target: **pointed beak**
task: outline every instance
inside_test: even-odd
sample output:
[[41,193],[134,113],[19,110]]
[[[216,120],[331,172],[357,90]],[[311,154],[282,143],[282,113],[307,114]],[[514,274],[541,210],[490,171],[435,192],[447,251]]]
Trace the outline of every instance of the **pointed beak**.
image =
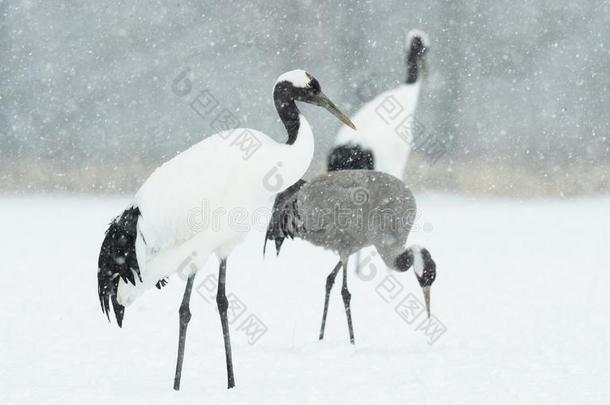
[[422,76],[425,82],[427,83],[429,74],[428,73],[428,68],[427,63],[425,59],[423,59],[422,62],[422,66],[421,68],[422,72]]
[[335,116],[342,122],[354,130],[356,130],[355,126],[349,118],[337,108],[335,104],[325,95],[322,93],[320,93],[315,101],[315,104],[326,109]]
[[426,286],[421,289],[423,289],[425,304],[428,318],[430,318],[431,311],[430,310],[430,286]]

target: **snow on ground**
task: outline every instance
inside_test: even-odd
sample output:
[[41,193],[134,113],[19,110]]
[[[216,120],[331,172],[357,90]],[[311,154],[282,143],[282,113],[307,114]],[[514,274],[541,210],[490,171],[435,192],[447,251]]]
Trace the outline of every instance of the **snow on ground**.
[[[421,196],[419,227],[409,240],[429,247],[438,265],[438,278],[432,289],[432,312],[447,330],[441,336],[419,328],[421,318],[404,320],[394,310],[404,297],[421,299],[421,292],[411,271],[389,280],[382,265],[368,281],[349,274],[356,339],[355,348],[348,343],[346,323],[338,287],[331,300],[326,341],[317,341],[326,275],[337,260],[332,255],[301,242],[286,242],[282,256],[262,258],[262,234],[254,231],[228,263],[228,289],[246,308],[232,325],[237,388],[227,391],[220,323],[213,302],[206,302],[205,294],[194,294],[181,392],[172,391],[178,327],[178,309],[184,283],[175,277],[163,291],[150,291],[127,310],[123,330],[107,322],[100,311],[96,282],[97,254],[107,222],[125,206],[127,199],[83,197],[0,198],[0,242],[3,253],[0,310],[0,404],[205,404],[293,404],[407,404],[541,404],[606,404],[610,401],[609,309],[610,255],[606,254],[610,240],[610,198],[526,202],[458,198],[439,195]],[[253,345],[239,324],[253,314],[268,328]],[[199,272],[196,284],[202,293],[217,265],[211,262]]]

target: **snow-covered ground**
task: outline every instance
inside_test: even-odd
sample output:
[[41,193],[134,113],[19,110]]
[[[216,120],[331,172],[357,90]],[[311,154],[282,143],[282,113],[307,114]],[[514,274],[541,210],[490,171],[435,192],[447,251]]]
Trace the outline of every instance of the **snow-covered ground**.
[[[442,335],[420,325],[422,318],[405,320],[394,310],[404,298],[421,300],[421,292],[411,271],[391,278],[380,264],[369,281],[350,273],[356,346],[349,345],[339,288],[335,288],[330,307],[326,341],[317,341],[325,279],[336,260],[332,255],[301,242],[287,241],[281,256],[261,257],[263,236],[255,231],[228,262],[228,289],[245,307],[231,326],[237,388],[228,392],[220,325],[213,301],[207,303],[205,290],[217,265],[211,262],[200,270],[196,283],[202,295],[194,293],[181,392],[172,391],[178,328],[178,308],[184,284],[179,278],[172,279],[166,289],[150,291],[127,309],[123,330],[106,321],[99,308],[96,280],[97,254],[107,222],[125,206],[127,199],[83,197],[0,198],[0,243],[2,270],[0,301],[0,404],[247,404],[258,403],[281,404],[490,404],[610,404],[610,292],[610,198],[525,202],[458,198],[439,195],[420,196],[420,228],[411,235],[410,242],[428,246],[437,263],[438,277],[432,289],[432,312],[446,330]],[[255,315],[268,330],[262,335],[248,335],[241,324]]]

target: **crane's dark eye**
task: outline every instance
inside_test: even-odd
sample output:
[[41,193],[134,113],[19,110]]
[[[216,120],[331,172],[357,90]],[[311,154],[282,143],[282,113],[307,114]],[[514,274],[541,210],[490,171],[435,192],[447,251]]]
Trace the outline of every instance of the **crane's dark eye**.
[[317,93],[321,92],[321,88],[319,83],[316,78],[312,78],[309,84],[312,89]]

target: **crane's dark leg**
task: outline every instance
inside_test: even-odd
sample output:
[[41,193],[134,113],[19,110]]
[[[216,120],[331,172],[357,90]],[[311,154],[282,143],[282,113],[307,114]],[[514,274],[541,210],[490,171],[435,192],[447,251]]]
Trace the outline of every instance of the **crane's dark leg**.
[[174,383],[174,390],[179,390],[180,388],[181,375],[183,363],[186,335],[188,324],[191,318],[190,308],[189,305],[195,274],[188,277],[182,302],[179,309],[179,339],[177,360]]
[[353,326],[352,321],[350,305],[351,298],[351,294],[348,289],[347,282],[347,261],[343,265],[343,283],[341,293],[343,300],[347,319],[349,335],[351,344],[355,344],[354,337]]
[[325,301],[322,320],[319,338],[319,340],[323,340],[324,336],[326,319],[328,310],[329,300],[329,296],[333,286],[336,276],[342,265],[340,260],[335,267],[328,276],[326,282]]
[[222,328],[225,348],[228,384],[228,389],[235,387],[231,350],[229,326],[227,317],[228,303],[225,292],[226,270],[226,258],[220,260],[218,287],[216,299],[221,321]]

